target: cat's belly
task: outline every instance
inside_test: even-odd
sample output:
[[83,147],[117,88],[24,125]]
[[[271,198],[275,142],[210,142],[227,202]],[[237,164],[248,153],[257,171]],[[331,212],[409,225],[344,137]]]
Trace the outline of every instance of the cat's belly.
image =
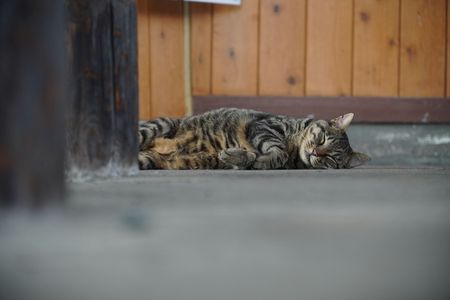
[[151,149],[153,151],[163,155],[172,154],[174,155],[187,154],[203,153],[216,154],[219,152],[221,147],[221,144],[218,139],[214,140],[206,139],[199,135],[194,132],[189,132],[170,138],[156,138]]
[[163,154],[168,154],[177,152],[177,146],[180,141],[176,139],[160,138],[156,138],[153,143],[152,150],[158,153]]
[[254,147],[247,140],[244,130],[238,130],[232,136],[228,135],[223,132],[221,132],[214,134],[210,134],[207,136],[199,132],[187,132],[183,134],[175,136],[174,138],[156,138],[153,143],[152,151],[162,154],[185,154],[202,153],[217,154],[222,150],[229,148],[240,148],[249,151],[255,151]]

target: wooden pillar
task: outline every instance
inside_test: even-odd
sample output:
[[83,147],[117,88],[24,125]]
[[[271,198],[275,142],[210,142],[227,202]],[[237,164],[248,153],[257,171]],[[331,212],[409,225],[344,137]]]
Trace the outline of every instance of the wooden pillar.
[[70,177],[98,175],[103,176],[128,173],[137,170],[137,155],[138,151],[137,138],[138,114],[137,57],[137,46],[136,11],[135,2],[130,0],[65,0],[68,18],[67,37],[70,75],[67,136],[68,158],[68,173]]
[[0,1],[0,142],[0,207],[24,204],[38,206],[49,200],[62,200],[64,181],[64,93],[64,5],[57,1],[45,0],[16,0],[12,1]]

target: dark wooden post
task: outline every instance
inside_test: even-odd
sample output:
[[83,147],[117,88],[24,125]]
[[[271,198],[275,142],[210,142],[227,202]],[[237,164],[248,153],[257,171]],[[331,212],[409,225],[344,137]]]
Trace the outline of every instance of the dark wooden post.
[[51,199],[62,199],[64,180],[64,115],[63,111],[64,89],[64,5],[57,1],[45,0],[16,0],[12,1],[0,1],[0,169],[0,206],[4,207],[22,202],[38,205]]
[[69,91],[69,106],[67,136],[69,177],[97,174],[103,176],[126,173],[138,169],[136,164],[138,148],[137,141],[138,111],[137,61],[137,47],[136,8],[133,0],[66,0],[66,8],[68,16],[67,41],[71,79]]

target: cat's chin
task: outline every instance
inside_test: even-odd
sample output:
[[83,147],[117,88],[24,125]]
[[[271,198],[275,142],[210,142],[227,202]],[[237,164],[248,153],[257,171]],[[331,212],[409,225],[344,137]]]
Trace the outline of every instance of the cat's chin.
[[321,164],[317,161],[319,160],[318,157],[311,155],[309,158],[310,164],[310,168],[317,169],[326,169],[326,167],[321,166]]

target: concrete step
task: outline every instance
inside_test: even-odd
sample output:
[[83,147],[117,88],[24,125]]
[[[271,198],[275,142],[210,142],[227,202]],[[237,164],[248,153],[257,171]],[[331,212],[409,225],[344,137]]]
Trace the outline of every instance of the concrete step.
[[369,164],[376,165],[391,165],[418,166],[422,165],[439,166],[450,166],[450,125],[435,125],[427,124],[405,125],[393,125],[353,124],[348,130],[348,135],[353,149],[370,155],[372,160]]

